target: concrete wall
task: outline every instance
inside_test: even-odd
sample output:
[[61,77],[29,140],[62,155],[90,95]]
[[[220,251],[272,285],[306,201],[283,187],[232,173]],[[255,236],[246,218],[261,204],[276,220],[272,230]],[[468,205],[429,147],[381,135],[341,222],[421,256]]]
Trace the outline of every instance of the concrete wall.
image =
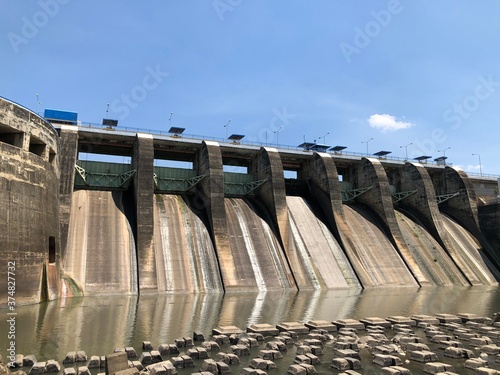
[[60,207],[59,205],[60,221],[61,253],[61,258],[64,259],[68,237],[68,229],[69,225],[72,199],[74,187],[75,171],[75,166],[78,155],[78,131],[76,126],[65,125],[60,128],[60,165],[61,171],[60,176],[59,191]]
[[497,254],[500,254],[500,203],[490,205],[482,206],[478,207],[480,225],[482,232],[489,244],[493,247],[493,251]]
[[[0,99],[0,239],[3,248],[0,254],[0,281],[6,290],[8,283],[9,266],[15,266],[15,296],[16,304],[36,303],[44,300],[57,298],[59,293],[58,279],[60,256],[58,181],[58,164],[57,155],[59,148],[57,132],[50,125],[33,113],[13,103]],[[0,307],[7,304],[7,294],[3,291],[0,295]],[[49,263],[49,251],[52,256]]]
[[140,293],[157,292],[157,285],[156,264],[154,248],[154,184],[153,176],[154,174],[154,148],[152,136],[145,134],[137,133],[132,156],[132,167],[136,172],[133,177],[133,184],[135,200],[136,216],[136,228],[135,235],[137,256],[138,272],[138,277]]

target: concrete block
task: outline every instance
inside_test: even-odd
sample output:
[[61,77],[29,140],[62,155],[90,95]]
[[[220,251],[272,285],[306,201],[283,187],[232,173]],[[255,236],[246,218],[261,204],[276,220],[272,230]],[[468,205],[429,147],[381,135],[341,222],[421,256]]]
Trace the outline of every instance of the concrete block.
[[45,372],[46,362],[37,362],[33,364],[28,374],[31,375],[37,375],[44,374]]
[[439,321],[441,323],[460,323],[463,321],[462,320],[459,316],[451,314],[441,313],[443,314],[435,314],[435,316]]
[[240,335],[239,334],[243,333],[243,330],[235,326],[231,326],[229,325],[227,326],[223,326],[217,327],[212,330],[212,335],[224,335],[229,336],[232,334]]
[[124,370],[128,368],[128,361],[127,354],[124,352],[119,352],[121,353],[117,353],[109,354],[106,358],[106,362],[105,360],[106,365],[105,367],[106,375],[113,375],[118,371]]
[[88,358],[87,357],[87,353],[86,355],[85,351],[77,351],[76,354],[75,358],[75,362],[87,362]]
[[370,326],[378,326],[386,328],[390,328],[391,326],[391,322],[385,319],[384,319],[377,317],[366,317],[368,318],[360,319],[360,322],[364,324],[366,328]]
[[488,337],[483,336],[481,337],[474,337],[469,340],[469,345],[475,347],[479,346],[482,347],[484,346],[493,344],[493,341]]
[[231,345],[229,349],[232,353],[237,355],[239,356],[243,356],[250,355],[250,351],[248,347],[244,345]]
[[500,372],[494,369],[486,367],[478,367],[480,368],[476,368],[475,373],[478,375],[496,375],[500,374]]
[[357,330],[363,330],[365,329],[365,325],[358,320],[352,319],[340,319],[336,321],[331,322],[337,326],[337,329],[344,328],[353,328]]
[[439,361],[437,356],[434,352],[428,351],[412,351],[410,355],[410,359],[419,362],[423,363],[430,362],[435,362]]
[[26,355],[28,356],[24,356],[23,359],[22,366],[25,367],[30,367],[34,365],[37,361],[36,357],[33,355]]
[[480,358],[475,358],[471,359],[467,359],[464,363],[464,366],[465,368],[474,369],[487,366],[488,362],[487,361]]
[[360,356],[358,352],[350,349],[339,349],[341,350],[335,349],[334,352],[334,356],[342,358],[344,358],[348,357],[353,358],[360,359]]
[[221,334],[216,334],[212,336],[212,339],[218,343],[221,346],[225,345],[230,343],[229,337],[227,335]]
[[275,326],[281,332],[285,331],[286,332],[294,332],[298,334],[305,334],[309,333],[309,328],[304,325],[304,324],[297,322],[283,322]]
[[86,366],[90,369],[100,368],[101,366],[101,364],[100,357],[96,355],[92,356],[91,355],[88,365]]
[[313,345],[310,348],[313,355],[320,356],[324,354],[323,349],[321,346],[317,346]]
[[264,350],[260,350],[258,355],[259,357],[267,360],[271,360],[282,359],[283,357],[282,353],[278,350],[270,350],[266,349]]
[[449,347],[445,349],[444,356],[457,359],[458,358],[463,358],[467,359],[471,358],[475,358],[475,355],[473,351],[468,349],[453,347]]
[[430,351],[429,346],[426,344],[420,342],[418,343],[409,342],[406,346],[406,350],[409,352],[418,351]]
[[411,375],[411,371],[401,366],[391,366],[389,367],[383,367],[380,372],[381,375]]
[[296,375],[307,375],[307,370],[303,367],[297,364],[292,364],[294,365],[290,365],[287,370],[287,374]]
[[138,357],[137,354],[136,350],[132,347],[126,347],[125,350],[126,354],[127,352],[127,357],[130,359],[134,359]]
[[386,319],[393,324],[402,324],[407,325],[411,327],[415,327],[417,324],[418,323],[414,320],[408,317],[404,316],[390,316],[386,318]]
[[274,326],[268,324],[262,323],[264,324],[253,324],[247,327],[247,332],[255,333],[259,333],[265,336],[276,336],[279,334],[279,330]]
[[181,357],[183,360],[183,368],[186,368],[195,367],[195,365],[193,359],[187,355],[182,355]]
[[219,374],[229,374],[232,372],[230,367],[229,366],[229,365],[224,362],[216,362],[217,366],[218,375]]
[[216,361],[212,359],[207,359],[203,361],[201,365],[201,370],[211,372],[212,374],[216,374],[218,373],[218,369]]
[[46,363],[45,372],[48,373],[59,373],[61,369],[61,367],[59,363],[55,360],[48,360]]
[[398,366],[402,365],[402,362],[400,358],[396,356],[390,355],[380,354],[376,354],[373,359],[372,362],[377,365],[384,367],[391,366]]
[[480,346],[480,351],[489,355],[496,355],[500,354],[500,347],[495,344],[491,344],[489,345],[485,345],[481,347]]
[[277,340],[273,341],[270,341],[266,343],[265,349],[272,350],[277,350],[281,352],[287,352],[288,350],[287,346],[284,342]]
[[[128,368],[128,369],[115,372],[115,375],[137,375],[141,372],[135,367],[130,367],[132,368]],[[161,367],[162,371],[157,372],[152,370],[150,373],[152,375],[167,375],[167,374],[163,366],[159,366],[157,367]]]
[[424,365],[423,373],[433,374],[437,374],[441,372],[452,371],[454,371],[453,366],[449,364],[438,362],[429,362]]
[[331,367],[337,370],[341,371],[348,370],[350,369],[350,365],[349,360],[348,362],[346,358],[333,358],[330,366]]
[[311,320],[304,324],[304,325],[311,330],[321,329],[331,333],[332,332],[336,332],[338,327],[331,322],[324,320]]
[[252,359],[249,366],[252,368],[256,369],[260,369],[265,370],[268,368],[268,360],[265,360],[261,358],[255,358],[253,359]]
[[422,322],[430,324],[438,324],[439,322],[439,320],[434,316],[420,314],[414,315],[413,315],[409,318],[413,320],[417,323],[417,325]]

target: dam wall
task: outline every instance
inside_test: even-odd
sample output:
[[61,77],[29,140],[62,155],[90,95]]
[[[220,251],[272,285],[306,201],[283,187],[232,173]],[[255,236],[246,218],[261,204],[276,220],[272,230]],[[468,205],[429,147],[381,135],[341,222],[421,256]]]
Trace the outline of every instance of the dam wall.
[[[382,158],[345,156],[339,153],[279,149],[183,138],[179,136],[156,136],[110,129],[98,130],[63,124],[49,124],[26,109],[4,100],[0,109],[0,198],[6,209],[1,211],[2,238],[8,245],[8,251],[1,252],[5,264],[13,257],[25,274],[19,294],[28,303],[69,295],[234,292],[246,291],[347,289],[408,286],[497,285],[499,278],[498,225],[486,218],[498,218],[497,212],[484,206],[478,208],[474,185],[465,173],[446,166],[386,160]],[[80,161],[81,152],[130,157],[130,164]],[[190,162],[191,168],[156,167],[157,160]],[[285,171],[295,171],[296,178],[286,177]],[[8,271],[0,268],[4,278]]]
[[480,206],[478,207],[478,211],[480,226],[482,232],[484,236],[487,241],[493,248],[493,249],[497,254],[500,253],[500,230],[497,229],[500,228],[500,203],[495,203],[495,204]]
[[158,288],[158,292],[174,293],[179,292],[194,293],[214,291],[223,292],[223,286],[215,250],[207,227],[201,218],[196,213],[189,198],[178,195],[155,194],[154,227],[154,242]]
[[132,227],[125,214],[124,204],[126,203],[123,192],[113,191],[78,190],[73,193],[66,255],[62,264],[64,272],[63,296],[113,294],[119,294],[124,295],[137,294],[137,276],[138,270],[135,243]]
[[0,306],[7,306],[9,301],[15,301],[15,305],[34,303],[53,299],[59,297],[59,269],[60,255],[59,218],[59,159],[59,143],[58,136],[52,125],[30,111],[10,101],[0,98],[0,241],[2,249],[0,253],[0,280],[3,286],[0,295]]
[[[155,155],[166,155],[178,139],[171,139],[159,151],[158,139],[140,135],[132,143],[132,163],[134,183],[127,189],[132,190],[136,212],[141,213],[140,205],[145,208],[143,213],[129,218],[129,223],[135,223],[134,236],[142,231],[145,242],[135,238],[137,249],[138,293],[153,291],[164,293],[263,291],[279,289],[336,289],[405,286],[494,285],[498,277],[476,249],[473,241],[457,242],[449,232],[457,229],[445,224],[437,199],[443,192],[436,188],[432,177],[446,172],[446,168],[438,168],[430,174],[425,166],[416,162],[394,167],[376,158],[362,158],[348,163],[326,153],[290,155],[268,147],[241,150],[238,145],[226,146],[203,140],[198,146],[187,143],[181,158],[192,161],[192,180],[197,179],[186,191],[157,194],[156,187],[148,177],[152,173]],[[297,182],[301,196],[287,196],[284,168],[297,170]],[[236,165],[248,169],[239,179],[228,175],[224,170],[225,165]],[[240,179],[247,190],[231,190],[226,183],[227,178],[233,186]],[[146,285],[141,285],[141,273],[150,275]],[[476,265],[472,267],[466,260],[471,258]],[[347,192],[355,198],[345,201]],[[141,222],[146,225],[145,230],[138,228]],[[338,174],[337,164],[341,167],[342,177]],[[150,204],[153,208],[153,215],[149,214]],[[140,167],[145,174],[139,175]],[[139,151],[146,146],[144,154]]]

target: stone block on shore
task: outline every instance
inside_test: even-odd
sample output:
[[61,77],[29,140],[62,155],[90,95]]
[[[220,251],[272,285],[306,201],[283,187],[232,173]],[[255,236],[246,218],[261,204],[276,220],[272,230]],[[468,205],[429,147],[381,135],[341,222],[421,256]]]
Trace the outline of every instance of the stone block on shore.
[[269,324],[264,323],[262,324],[253,324],[247,327],[247,332],[252,333],[259,333],[263,335],[264,336],[276,336],[280,333],[279,332],[278,328]]
[[276,325],[276,328],[281,332],[294,332],[298,334],[305,334],[309,333],[309,328],[307,327],[303,324],[299,322],[283,322],[281,323]]

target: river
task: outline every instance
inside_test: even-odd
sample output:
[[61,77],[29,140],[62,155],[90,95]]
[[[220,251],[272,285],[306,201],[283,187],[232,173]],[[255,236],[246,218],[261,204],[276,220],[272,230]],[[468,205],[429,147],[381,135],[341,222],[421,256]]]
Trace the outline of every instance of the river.
[[[191,337],[194,331],[202,332],[208,339],[214,327],[232,325],[244,329],[253,323],[268,323],[273,325],[287,321],[306,322],[310,320],[325,320],[332,321],[343,318],[386,317],[397,315],[410,316],[414,314],[458,313],[467,312],[490,317],[500,309],[500,289],[496,287],[457,287],[407,288],[382,288],[359,290],[296,292],[268,292],[240,294],[189,294],[70,298],[30,306],[18,306],[16,310],[16,353],[34,354],[38,360],[57,359],[61,361],[69,351],[84,350],[88,356],[110,354],[115,348],[132,346],[140,353],[143,341],[151,341],[154,347],[164,343],[174,343],[176,338]],[[7,351],[7,310],[0,310],[1,353],[5,360]]]

